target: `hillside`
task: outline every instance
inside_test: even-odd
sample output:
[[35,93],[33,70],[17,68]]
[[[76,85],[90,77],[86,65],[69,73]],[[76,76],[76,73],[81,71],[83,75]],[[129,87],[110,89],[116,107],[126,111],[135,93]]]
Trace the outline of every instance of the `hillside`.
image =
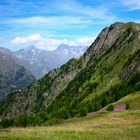
[[[123,111],[111,112],[102,113],[96,116],[88,116],[65,121],[64,123],[51,126],[30,127],[24,128],[13,128],[1,129],[0,134],[0,139],[5,139],[12,140],[17,139],[24,140],[24,139],[28,140],[32,139],[39,140],[45,139],[50,140],[60,140],[64,139],[73,140],[73,139],[80,140],[93,140],[93,138],[99,140],[97,139],[108,140],[125,140],[123,139],[131,140],[135,140],[140,138],[140,120],[139,115],[140,117],[140,110],[136,107],[140,107],[140,103],[137,99],[139,98],[140,100],[140,92],[137,93],[134,93],[127,96],[118,101],[117,103],[126,103],[126,99],[130,104],[131,108],[128,110]],[[134,99],[136,99],[135,101],[133,102]]]
[[20,90],[26,87],[30,84],[34,82],[35,80],[31,73],[24,68],[23,66],[19,65],[14,61],[10,55],[9,56],[7,51],[7,53],[2,51],[2,49],[0,49],[0,67],[1,65],[0,70],[0,100],[1,100],[7,96],[5,95],[9,95],[8,94],[17,90]]
[[[11,95],[5,100],[0,104],[0,112],[1,118],[12,118],[17,117],[24,113],[24,117],[30,116],[33,122],[29,122],[32,124],[34,123],[34,119],[38,118],[38,123],[44,123],[44,121],[48,120],[48,122],[53,121],[56,119],[64,119],[69,118],[75,116],[79,116],[83,112],[89,112],[98,110],[113,102],[114,102],[127,95],[140,90],[140,36],[140,24],[132,23],[116,23],[108,27],[102,30],[102,31],[92,45],[88,49],[80,59],[73,59],[61,67],[50,72],[43,78],[38,81],[34,84],[25,89],[21,92],[16,92]],[[43,112],[43,116],[41,115]]]

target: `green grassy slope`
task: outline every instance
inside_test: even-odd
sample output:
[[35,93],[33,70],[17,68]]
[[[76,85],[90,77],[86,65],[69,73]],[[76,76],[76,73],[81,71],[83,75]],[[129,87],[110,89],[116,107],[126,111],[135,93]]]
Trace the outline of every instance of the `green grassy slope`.
[[129,106],[129,109],[134,110],[139,110],[140,108],[140,91],[136,92],[135,92],[131,94],[126,96],[123,98],[119,100],[115,103],[114,102],[115,106],[117,104],[127,104],[128,102]]
[[72,120],[68,120],[66,121],[62,124],[51,126],[32,127],[22,128],[16,128],[0,129],[0,140],[13,140],[17,139],[24,140],[45,140],[43,139],[52,140],[101,140],[136,140],[140,139],[140,102],[137,100],[140,100],[140,92],[126,96],[117,102],[118,104],[128,102],[129,100],[131,108],[131,109],[123,111],[101,113],[96,116],[84,117],[80,118],[76,118]]

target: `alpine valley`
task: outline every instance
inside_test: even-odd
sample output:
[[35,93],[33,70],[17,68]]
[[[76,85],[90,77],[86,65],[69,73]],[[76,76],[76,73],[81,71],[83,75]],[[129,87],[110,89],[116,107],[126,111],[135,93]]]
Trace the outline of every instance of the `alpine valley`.
[[18,90],[21,90],[36,81],[36,79],[39,79],[53,69],[56,68],[60,67],[61,65],[65,63],[72,58],[77,58],[79,57],[86,51],[87,47],[85,46],[72,46],[61,44],[58,48],[53,51],[49,51],[38,49],[37,47],[33,46],[27,47],[27,48],[16,51],[12,51],[8,49],[0,47],[0,100],[2,100],[6,96],[11,93]]
[[[81,116],[89,116],[90,112],[96,113],[105,112],[115,109],[115,105],[120,103],[124,105],[126,110],[125,114],[119,114],[115,116],[113,113],[109,114],[113,124],[114,121],[114,126],[108,128],[109,120],[104,122],[105,125],[99,126],[100,116],[96,118],[97,125],[90,126],[92,118],[89,118],[82,121],[78,120],[79,125],[86,127],[77,131],[82,135],[84,131],[88,131],[89,138],[93,139],[90,136],[93,126],[102,132],[97,132],[97,140],[99,133],[101,137],[106,128],[108,130],[106,140],[110,136],[109,132],[112,132],[115,136],[115,127],[125,127],[117,124],[118,117],[121,117],[120,122],[124,119],[123,123],[124,125],[127,118],[126,114],[134,117],[137,121],[134,126],[138,127],[133,132],[138,135],[139,126],[136,124],[140,122],[138,118],[140,109],[140,102],[139,104],[140,96],[140,24],[131,22],[127,23],[116,22],[109,27],[104,28],[92,44],[80,58],[73,58],[59,68],[57,68],[51,71],[42,78],[22,90],[21,92],[17,91],[10,94],[0,104],[0,110],[1,126],[5,127],[12,126],[23,126],[46,125],[50,125],[64,121],[72,122],[71,120],[75,120]],[[68,136],[72,135],[76,128],[71,127],[77,123],[73,121],[70,128],[72,128]],[[83,123],[87,121],[90,121],[85,125]],[[134,134],[129,133],[130,138]],[[21,49],[18,53],[23,54]],[[53,127],[49,131],[53,132]],[[57,135],[58,130],[54,131]],[[136,98],[132,100],[131,96]],[[89,131],[88,127],[89,125],[91,131]],[[111,128],[114,128],[114,134],[113,132]],[[128,129],[121,130],[124,132]],[[121,138],[121,134],[117,137]],[[130,121],[128,125],[132,124]]]

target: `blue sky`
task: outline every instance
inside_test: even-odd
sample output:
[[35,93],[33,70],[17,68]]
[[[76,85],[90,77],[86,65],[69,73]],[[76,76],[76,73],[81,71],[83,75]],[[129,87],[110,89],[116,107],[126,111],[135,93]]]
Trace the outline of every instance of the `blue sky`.
[[52,50],[56,48],[59,44],[63,43],[71,45],[90,45],[98,34],[104,27],[109,26],[113,23],[118,21],[125,22],[131,21],[140,23],[140,0],[79,0],[0,0],[0,46],[10,48],[8,49],[17,50],[26,47],[33,44],[43,49]]

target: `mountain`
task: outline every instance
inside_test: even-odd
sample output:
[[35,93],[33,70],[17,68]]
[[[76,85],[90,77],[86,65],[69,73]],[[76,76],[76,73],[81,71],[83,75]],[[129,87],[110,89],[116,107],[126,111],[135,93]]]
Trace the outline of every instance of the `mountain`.
[[39,79],[45,75],[45,74],[54,69],[59,67],[63,64],[67,62],[69,59],[74,58],[80,57],[86,50],[88,48],[84,46],[71,46],[63,44],[61,44],[57,49],[53,51],[49,51],[38,49],[37,47],[33,46],[27,47],[29,48],[22,49],[16,52],[16,57],[17,57],[29,62],[30,63],[30,67],[27,63],[23,64],[24,67],[29,68],[29,69],[37,79]]
[[20,92],[16,92],[8,96],[4,101],[0,103],[0,113],[1,119],[8,118],[15,118],[11,120],[20,123],[24,119],[28,120],[27,124],[28,123],[33,125],[42,123],[46,121],[52,123],[60,119],[64,119],[73,117],[78,115],[84,112],[85,113],[98,110],[104,107],[109,104],[114,102],[129,94],[133,93],[133,95],[135,91],[140,91],[140,24],[134,23],[122,23],[118,22],[113,24],[109,27],[103,29],[91,46],[87,50],[79,59],[72,59],[65,64],[59,68],[53,70],[46,75],[35,83],[26,88]]
[[22,66],[17,64],[14,60],[12,56],[13,56],[12,52],[10,50],[2,48],[0,48],[0,100],[1,100],[10,93],[16,91],[16,90],[20,90],[26,87],[30,84],[35,81],[34,77],[32,76],[30,72],[29,72]]
[[3,47],[0,47],[0,52],[5,53],[3,54],[9,55],[12,59],[13,60],[18,64],[23,66],[28,70],[30,71],[31,67],[31,66],[28,60],[23,59],[22,57],[17,55],[15,52]]
[[[34,80],[33,76],[37,78],[38,79],[43,76],[50,71],[55,68],[59,67],[66,62],[71,58],[76,57],[78,57],[84,53],[86,49],[86,47],[82,46],[70,46],[62,44],[54,51],[49,51],[41,50],[33,46],[14,52],[8,49],[0,47],[0,53],[1,57],[2,57],[0,62],[1,66],[1,74],[2,74],[0,94],[0,100],[2,99],[8,94],[18,89],[21,89],[32,83],[35,79]],[[24,72],[26,76],[26,74],[29,75],[25,78],[26,82],[24,81],[23,80],[24,84],[16,84],[20,81],[16,81],[17,83],[14,82],[14,76],[16,75],[15,73],[18,72],[19,68],[17,67],[23,67],[19,69]],[[9,80],[11,80],[11,84],[13,81],[14,85],[9,86],[8,83]],[[5,63],[6,62],[4,61],[8,61],[7,65],[3,66],[1,65]],[[8,78],[3,74],[6,74],[9,78],[8,82],[6,79]],[[10,77],[9,73],[11,73],[11,75],[13,77]],[[10,67],[12,64],[14,67],[13,67],[12,66],[10,70]],[[7,60],[4,60],[4,55],[6,59]],[[11,71],[15,71],[15,72],[12,73],[11,72]],[[15,70],[13,70],[13,69],[15,67],[15,68]],[[28,76],[30,77],[28,80]],[[6,68],[7,66],[8,70]]]

